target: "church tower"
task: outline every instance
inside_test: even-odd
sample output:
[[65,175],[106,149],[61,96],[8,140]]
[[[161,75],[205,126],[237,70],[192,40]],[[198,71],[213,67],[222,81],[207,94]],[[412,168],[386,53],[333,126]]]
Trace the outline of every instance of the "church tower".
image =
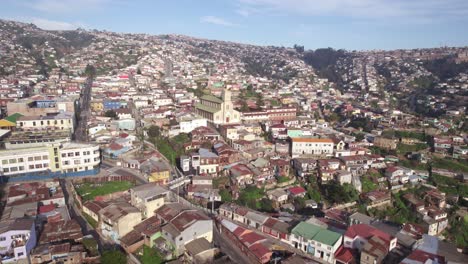
[[222,98],[223,102],[231,102],[231,91],[227,89],[224,89],[222,94]]

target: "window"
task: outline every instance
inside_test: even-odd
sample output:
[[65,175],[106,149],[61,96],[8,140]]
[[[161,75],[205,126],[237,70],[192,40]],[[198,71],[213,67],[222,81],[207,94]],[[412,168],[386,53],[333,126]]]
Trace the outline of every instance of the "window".
[[34,159],[36,161],[41,160],[41,156],[35,156]]
[[62,153],[61,155],[62,157],[66,157],[66,153]]
[[0,241],[5,241],[6,239],[6,237],[0,237]]
[[23,252],[19,252],[17,256],[19,257],[24,255],[24,253]]
[[41,168],[42,168],[42,164],[36,164],[35,167],[36,169]]
[[18,162],[24,162],[24,158],[18,158]]
[[81,164],[80,160],[74,160],[74,164],[77,165]]
[[2,164],[5,164],[3,165],[8,164],[8,160],[2,160]]
[[19,171],[22,171],[26,168],[23,166],[19,166],[18,170],[19,168]]
[[16,163],[18,161],[15,159],[9,159],[9,163],[12,164]]
[[69,165],[71,163],[68,161],[63,161],[63,165]]
[[34,165],[29,165],[29,169],[34,169]]
[[9,172],[9,168],[5,168],[4,167],[3,172]]
[[43,161],[44,160],[47,160],[49,158],[47,157],[49,156],[46,155],[42,156]]
[[80,152],[75,152],[75,156],[80,156]]

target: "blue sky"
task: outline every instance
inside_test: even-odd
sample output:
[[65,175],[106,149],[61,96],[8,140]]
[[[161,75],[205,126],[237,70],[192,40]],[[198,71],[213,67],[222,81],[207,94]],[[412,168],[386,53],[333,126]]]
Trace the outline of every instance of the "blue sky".
[[468,45],[468,0],[1,0],[0,18],[32,22],[45,29],[72,29],[78,27],[124,32],[158,34],[172,33],[207,38],[263,45],[290,46],[297,44],[303,45],[309,49],[324,47],[352,49],[386,49]]

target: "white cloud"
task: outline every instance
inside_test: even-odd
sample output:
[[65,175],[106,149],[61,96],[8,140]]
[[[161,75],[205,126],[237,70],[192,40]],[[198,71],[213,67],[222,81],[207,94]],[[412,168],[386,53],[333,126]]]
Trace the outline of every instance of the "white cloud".
[[206,23],[218,25],[225,26],[229,27],[238,26],[238,24],[233,23],[226,20],[222,18],[213,16],[203,16],[205,17],[201,17],[200,20],[202,23]]
[[258,10],[270,14],[318,16],[337,16],[368,19],[380,19],[384,18],[405,19],[427,21],[440,21],[441,18],[446,19],[463,18],[468,15],[468,1],[464,0],[363,0],[268,0],[237,0],[241,9],[251,9]]
[[38,27],[42,29],[49,30],[71,30],[79,28],[79,27],[84,28],[90,28],[82,23],[76,22],[71,23],[63,21],[52,20],[36,17],[15,17],[13,18],[7,18],[9,19],[23,22],[28,23],[32,23],[36,25]]
[[22,2],[23,6],[42,12],[53,13],[66,13],[86,11],[91,11],[100,8],[104,6],[104,4],[110,3],[110,0],[26,0],[28,1]]

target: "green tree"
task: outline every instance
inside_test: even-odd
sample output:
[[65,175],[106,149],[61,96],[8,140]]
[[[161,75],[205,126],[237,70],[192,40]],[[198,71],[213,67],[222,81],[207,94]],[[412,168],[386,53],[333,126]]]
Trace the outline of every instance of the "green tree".
[[149,127],[148,132],[148,136],[152,138],[159,138],[161,135],[160,131],[160,127],[158,126],[153,125]]
[[96,75],[96,68],[92,65],[88,64],[86,67],[84,72],[85,76],[86,76],[90,78],[94,78]]
[[143,248],[143,254],[141,258],[141,262],[144,264],[158,264],[163,263],[163,259],[161,255],[155,248],[151,248],[146,245],[144,245]]
[[113,110],[107,110],[104,115],[105,117],[109,117],[115,119],[119,118],[118,117],[117,113]]
[[104,264],[125,264],[127,263],[127,259],[125,254],[119,250],[108,250],[104,251],[101,257],[101,263]]
[[232,196],[228,190],[227,189],[223,189],[219,191],[220,197],[221,195],[221,200],[224,202],[231,202],[232,200]]

